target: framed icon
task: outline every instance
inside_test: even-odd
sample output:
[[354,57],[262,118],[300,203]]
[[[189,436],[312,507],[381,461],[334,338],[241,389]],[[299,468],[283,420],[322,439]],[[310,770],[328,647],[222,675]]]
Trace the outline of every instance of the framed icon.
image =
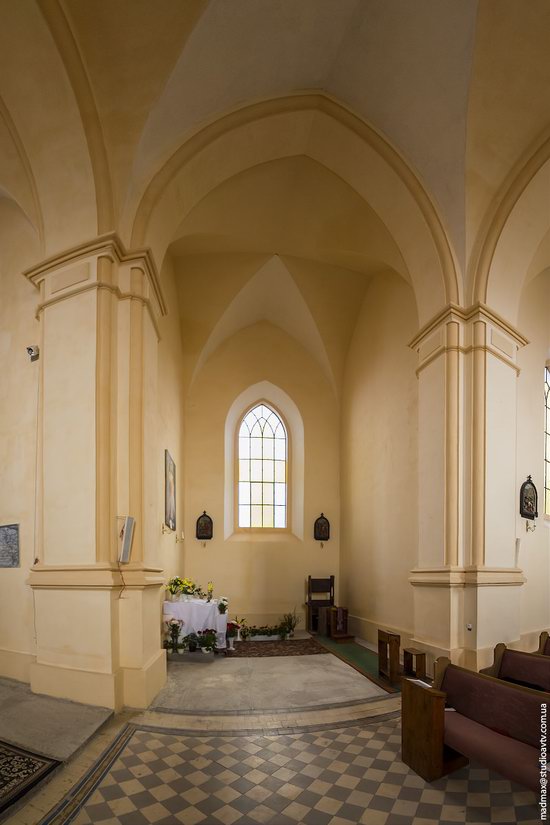
[[196,527],[196,538],[202,541],[211,540],[213,537],[213,520],[204,510],[203,513],[197,520]]
[[171,530],[175,531],[176,527],[176,466],[168,450],[165,450],[165,523]]
[[324,542],[329,540],[330,536],[330,524],[328,520],[324,515],[323,512],[316,520],[314,524],[314,540]]
[[538,517],[538,495],[536,487],[529,474],[526,481],[522,485],[520,491],[520,514],[522,518],[533,520]]

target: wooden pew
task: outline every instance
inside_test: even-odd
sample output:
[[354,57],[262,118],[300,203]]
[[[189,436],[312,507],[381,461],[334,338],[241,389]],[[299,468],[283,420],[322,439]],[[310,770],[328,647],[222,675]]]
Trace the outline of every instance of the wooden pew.
[[451,664],[448,659],[437,659],[433,687],[429,687],[417,680],[404,678],[402,682],[402,760],[427,781],[433,781],[463,766],[472,758],[505,777],[536,791],[540,789],[540,773],[539,764],[541,703],[550,703],[550,693],[535,690],[476,673]]
[[539,690],[550,692],[550,660],[549,656],[510,649],[505,644],[501,643],[495,647],[493,664],[489,667],[481,670],[480,673],[499,679]]
[[548,632],[544,631],[540,634],[538,653],[542,655],[550,656],[550,636]]

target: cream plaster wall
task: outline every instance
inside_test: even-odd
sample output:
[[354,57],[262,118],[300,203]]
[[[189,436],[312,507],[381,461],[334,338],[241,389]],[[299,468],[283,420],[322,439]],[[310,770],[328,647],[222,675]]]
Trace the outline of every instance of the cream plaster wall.
[[375,642],[377,626],[395,628],[404,635],[413,633],[413,589],[408,581],[409,572],[417,563],[418,520],[417,505],[417,399],[416,356],[407,346],[417,329],[416,313],[413,292],[397,275],[386,274],[372,279],[367,290],[348,355],[342,413],[342,597],[354,619],[351,627],[360,636]]
[[[156,447],[155,460],[155,487],[149,491],[155,503],[152,555],[157,565],[163,568],[166,579],[182,572],[184,561],[183,544],[176,542],[176,534],[179,538],[184,530],[184,492],[183,421],[184,399],[183,372],[184,368],[180,318],[176,285],[171,257],[167,255],[161,275],[161,282],[169,313],[160,321],[161,338],[158,349],[158,378],[156,404],[156,418],[153,424]],[[164,477],[164,449],[168,449],[176,465],[176,533],[169,532],[162,534],[161,529],[165,514]]]
[[535,532],[526,532],[525,520],[520,518],[516,504],[516,534],[519,540],[518,566],[522,569],[527,580],[521,589],[521,626],[522,634],[550,628],[550,519],[544,516],[544,396],[543,391],[544,367],[550,356],[550,273],[548,269],[525,287],[520,307],[520,329],[530,341],[529,345],[520,350],[518,359],[521,370],[518,381],[518,416],[516,489],[519,495],[519,488],[528,475],[532,476],[539,493],[539,516]]
[[7,200],[0,198],[0,369],[2,375],[0,397],[0,525],[18,523],[20,527],[20,568],[0,569],[0,674],[28,681],[28,669],[35,650],[32,593],[26,582],[28,571],[34,560],[36,550],[34,538],[35,480],[39,362],[31,363],[25,349],[29,345],[39,343],[39,326],[34,316],[38,291],[20,275],[20,268],[33,252],[33,232]]
[[[182,572],[206,586],[209,580],[214,581],[216,594],[230,597],[230,615],[245,615],[253,622],[273,621],[294,608],[302,615],[307,577],[334,574],[339,584],[339,501],[338,416],[333,390],[318,362],[291,337],[272,325],[262,321],[240,331],[221,345],[211,356],[194,382],[187,401],[185,416],[186,446],[185,475],[185,564]],[[305,456],[304,487],[304,541],[288,533],[255,534],[237,533],[224,540],[224,429],[228,412],[235,399],[249,386],[266,380],[286,392],[298,407],[304,426]],[[205,509],[214,520],[214,538],[204,546],[194,538],[196,519]],[[331,538],[322,549],[312,538],[313,522],[322,510],[331,521]]]

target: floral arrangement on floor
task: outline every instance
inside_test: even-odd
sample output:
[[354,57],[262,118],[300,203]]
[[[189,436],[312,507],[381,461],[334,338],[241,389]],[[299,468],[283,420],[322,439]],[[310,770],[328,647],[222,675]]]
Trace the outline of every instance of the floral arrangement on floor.
[[279,623],[275,625],[268,625],[258,626],[254,625],[248,626],[245,619],[236,619],[240,625],[241,636],[245,641],[254,636],[278,636],[283,640],[294,633],[294,631],[300,620],[296,613],[296,607],[292,612],[284,614]]
[[172,618],[164,623],[168,626],[167,627],[169,635],[169,642],[167,642],[166,646],[171,646],[173,653],[177,653],[178,647],[178,640],[181,629],[184,623],[181,619]]
[[227,632],[226,634],[228,638],[234,638],[237,636],[237,632],[241,629],[241,625],[236,621],[228,621],[227,626]]

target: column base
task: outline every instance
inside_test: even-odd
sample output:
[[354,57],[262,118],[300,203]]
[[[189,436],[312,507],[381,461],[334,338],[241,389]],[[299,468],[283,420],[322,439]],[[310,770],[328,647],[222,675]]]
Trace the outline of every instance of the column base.
[[156,695],[162,688],[166,680],[166,651],[161,650],[142,668],[121,668],[115,673],[103,673],[73,669],[65,667],[35,663],[30,665],[30,686],[33,692],[95,706],[103,707],[119,711],[124,707],[139,708],[147,708]]

